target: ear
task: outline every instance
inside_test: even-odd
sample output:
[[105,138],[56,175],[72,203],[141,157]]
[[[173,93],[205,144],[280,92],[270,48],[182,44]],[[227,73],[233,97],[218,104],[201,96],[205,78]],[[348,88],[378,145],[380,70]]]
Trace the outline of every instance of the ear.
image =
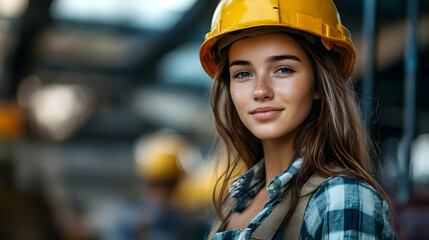
[[321,97],[320,93],[317,89],[314,93],[313,99],[315,100],[319,100]]

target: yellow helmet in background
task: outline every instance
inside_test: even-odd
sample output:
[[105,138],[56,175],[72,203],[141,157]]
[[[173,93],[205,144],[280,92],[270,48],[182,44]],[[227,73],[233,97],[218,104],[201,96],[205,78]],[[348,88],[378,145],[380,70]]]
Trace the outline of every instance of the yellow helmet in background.
[[185,139],[177,134],[170,132],[165,132],[161,131],[142,138],[137,142],[135,150],[135,160],[138,173],[144,178],[150,181],[159,182],[174,182],[180,179],[184,173],[181,164],[180,158],[182,153],[188,149],[190,145]]
[[24,116],[21,109],[17,104],[9,102],[0,102],[0,139],[7,140],[16,140],[20,136],[24,129]]
[[339,53],[342,72],[347,80],[352,72],[356,57],[355,49],[353,45],[349,31],[342,25],[338,12],[334,3],[330,0],[221,0],[217,7],[212,20],[211,31],[206,34],[206,39],[200,49],[200,60],[203,67],[208,74],[213,78],[219,61],[217,45],[220,40],[234,32],[250,29],[264,27],[279,27],[291,29],[295,32],[309,33],[316,36],[320,37],[322,43],[326,49]]

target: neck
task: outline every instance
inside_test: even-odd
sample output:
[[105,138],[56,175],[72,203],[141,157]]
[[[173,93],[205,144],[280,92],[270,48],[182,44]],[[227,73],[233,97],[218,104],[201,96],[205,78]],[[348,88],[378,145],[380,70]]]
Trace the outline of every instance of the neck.
[[293,144],[294,142],[294,136],[293,138],[283,139],[266,139],[262,141],[265,162],[266,180],[266,184],[276,176],[280,174],[286,170],[290,163],[294,154]]

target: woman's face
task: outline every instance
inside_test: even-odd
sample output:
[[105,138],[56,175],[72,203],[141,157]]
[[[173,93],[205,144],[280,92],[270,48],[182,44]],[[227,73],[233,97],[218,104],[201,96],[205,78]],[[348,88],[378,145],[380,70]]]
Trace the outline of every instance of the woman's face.
[[230,93],[235,106],[241,120],[244,124],[254,135],[260,139],[294,138],[299,127],[309,114],[314,99],[320,98],[319,94],[315,89],[315,83],[312,65],[310,59],[300,45],[288,35],[279,33],[264,34],[246,38],[237,41],[232,44],[229,51]]

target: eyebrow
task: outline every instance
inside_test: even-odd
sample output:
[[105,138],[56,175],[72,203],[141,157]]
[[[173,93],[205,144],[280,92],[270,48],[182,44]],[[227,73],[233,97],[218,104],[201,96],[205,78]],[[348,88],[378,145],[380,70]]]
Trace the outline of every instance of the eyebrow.
[[241,60],[237,60],[232,62],[229,64],[229,67],[236,65],[251,65],[249,61]]
[[[274,55],[276,56],[271,56],[266,59],[267,62],[275,62],[283,60],[290,60],[301,61],[301,59],[296,56],[292,55]],[[250,61],[242,60],[238,60],[231,62],[229,65],[229,67],[236,65],[247,65],[245,66],[251,65]]]
[[271,56],[266,59],[267,62],[274,62],[284,60],[290,60],[301,61],[301,59],[296,56],[292,55],[278,55],[276,56]]

